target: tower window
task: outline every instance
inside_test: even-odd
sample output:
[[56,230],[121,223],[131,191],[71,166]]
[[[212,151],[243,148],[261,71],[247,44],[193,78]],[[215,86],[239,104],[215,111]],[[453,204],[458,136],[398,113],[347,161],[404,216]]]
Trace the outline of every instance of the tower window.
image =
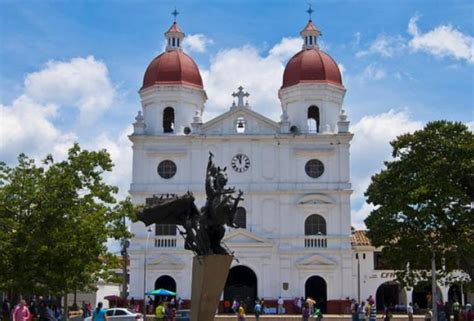
[[312,37],[309,37],[309,41],[311,46],[313,43],[312,39],[313,41]]
[[172,133],[174,130],[175,117],[174,110],[172,107],[166,107],[163,112],[163,132],[166,133]]
[[234,223],[238,228],[242,228],[245,229],[246,227],[246,212],[245,208],[242,207],[238,207],[234,218]]
[[165,160],[161,162],[160,162],[157,169],[159,176],[165,179],[169,179],[173,177],[176,173],[177,171],[177,167],[175,163],[173,161],[169,160]]
[[316,159],[311,159],[306,163],[305,167],[305,171],[308,176],[312,178],[317,178],[321,176],[324,172],[324,165],[320,160]]
[[172,38],[172,45],[174,48],[175,44],[175,38]]
[[319,108],[316,106],[310,106],[308,109],[307,115],[308,123],[308,131],[310,132],[314,132],[319,133],[320,129],[320,117]]
[[176,235],[176,225],[174,224],[155,224],[155,235],[158,236],[172,236]]
[[236,129],[237,133],[244,133],[246,128],[246,123],[245,118],[241,117],[238,117],[236,121]]
[[326,235],[326,223],[325,219],[321,216],[317,214],[314,214],[310,216],[305,220],[305,235]]

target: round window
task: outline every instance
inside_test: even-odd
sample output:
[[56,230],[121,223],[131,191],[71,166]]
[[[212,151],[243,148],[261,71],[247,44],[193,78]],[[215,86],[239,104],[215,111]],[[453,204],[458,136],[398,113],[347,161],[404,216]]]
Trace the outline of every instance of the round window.
[[163,178],[168,179],[172,177],[176,174],[177,168],[176,164],[173,161],[169,160],[165,160],[161,162],[160,162],[157,169],[158,170],[158,174]]
[[308,176],[312,177],[313,178],[317,178],[321,176],[324,172],[324,167],[323,163],[319,160],[315,159],[312,159],[307,162],[305,166],[305,170]]

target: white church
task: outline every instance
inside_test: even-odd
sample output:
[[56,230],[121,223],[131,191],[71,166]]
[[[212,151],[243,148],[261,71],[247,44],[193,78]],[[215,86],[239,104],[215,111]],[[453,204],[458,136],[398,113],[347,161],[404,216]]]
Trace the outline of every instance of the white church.
[[[383,266],[379,253],[370,243],[362,231],[351,231],[351,196],[352,190],[349,167],[351,135],[348,118],[343,109],[344,96],[346,92],[337,63],[326,53],[319,49],[318,42],[321,33],[310,19],[301,32],[302,49],[289,60],[282,76],[282,86],[276,93],[282,105],[267,107],[281,110],[280,120],[270,119],[254,111],[245,88],[240,87],[228,96],[235,99],[226,112],[206,122],[202,121],[207,97],[198,66],[181,48],[186,36],[175,21],[165,35],[167,42],[166,51],[151,61],[145,72],[143,84],[139,92],[142,107],[134,123],[134,131],[130,138],[133,144],[133,176],[130,190],[134,203],[143,204],[154,195],[194,193],[199,208],[205,201],[205,172],[209,151],[215,155],[214,162],[221,167],[227,166],[230,186],[243,191],[245,200],[240,203],[235,222],[240,228],[229,228],[223,240],[235,256],[221,300],[264,298],[269,305],[282,296],[289,311],[294,298],[312,296],[325,312],[345,312],[348,297],[364,301],[370,294],[377,298],[377,302],[403,305],[413,301],[421,307],[426,306],[427,286],[416,289],[402,289],[393,281],[394,274]],[[130,298],[143,299],[145,293],[161,287],[175,292],[187,302],[191,296],[192,252],[185,250],[179,226],[159,224],[148,228],[141,222],[132,223],[131,232],[135,234],[130,247]],[[460,289],[439,287],[444,299],[457,294]]]

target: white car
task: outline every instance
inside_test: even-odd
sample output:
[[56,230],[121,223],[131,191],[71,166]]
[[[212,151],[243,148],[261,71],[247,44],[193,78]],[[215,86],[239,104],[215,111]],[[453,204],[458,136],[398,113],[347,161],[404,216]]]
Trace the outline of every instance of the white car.
[[[108,320],[111,321],[143,321],[143,317],[141,313],[137,313],[126,308],[109,308],[111,309],[106,309],[106,315],[108,316]],[[92,317],[88,317],[83,320],[86,321],[92,321]]]

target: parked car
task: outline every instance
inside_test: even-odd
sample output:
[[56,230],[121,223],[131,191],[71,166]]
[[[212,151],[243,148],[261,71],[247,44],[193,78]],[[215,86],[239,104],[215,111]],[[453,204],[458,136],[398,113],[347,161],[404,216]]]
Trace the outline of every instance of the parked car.
[[189,321],[190,319],[190,310],[177,310],[176,313],[176,321]]
[[[126,308],[109,308],[111,309],[106,309],[106,315],[108,316],[108,320],[111,321],[143,321],[143,317],[141,313],[137,313]],[[88,317],[83,320],[86,321],[91,321],[93,317]]]

